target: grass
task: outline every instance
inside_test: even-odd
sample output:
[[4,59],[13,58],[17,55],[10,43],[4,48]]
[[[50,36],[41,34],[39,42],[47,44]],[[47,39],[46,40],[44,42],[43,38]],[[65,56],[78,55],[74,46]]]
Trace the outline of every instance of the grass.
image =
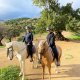
[[[71,40],[80,40],[80,34],[77,34],[70,32],[65,31],[63,34],[64,36],[65,37]],[[37,42],[40,40],[46,40],[46,37],[48,33],[46,31],[45,33],[41,33],[37,34],[34,35],[34,42],[38,41]],[[22,36],[24,35],[22,33],[21,36],[17,37],[17,39],[15,40],[22,41],[23,40]],[[0,48],[4,48],[6,46],[0,46]],[[6,40],[6,39],[5,38],[5,40]]]
[[42,34],[38,33],[40,34],[35,34],[34,37],[34,41],[38,40],[42,40],[46,39],[47,33],[40,33]]
[[80,40],[80,34],[76,34],[74,33],[66,37],[69,38],[71,40]]
[[20,70],[19,67],[15,66],[8,66],[8,67],[0,69],[0,80],[20,80],[19,74]]
[[6,46],[0,46],[0,48],[4,48]]
[[[66,36],[64,33],[63,35],[67,38],[71,40],[80,40],[80,34],[76,33],[69,32],[71,33],[66,33]],[[46,39],[46,37],[48,33],[44,33],[40,34],[36,34],[34,38],[35,40],[38,39],[38,40],[42,39]]]

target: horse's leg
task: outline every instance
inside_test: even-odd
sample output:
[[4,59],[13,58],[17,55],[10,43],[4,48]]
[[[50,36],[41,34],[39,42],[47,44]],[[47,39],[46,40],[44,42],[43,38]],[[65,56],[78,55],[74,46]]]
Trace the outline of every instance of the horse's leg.
[[21,70],[19,74],[19,76],[20,76],[24,75],[22,73],[22,63],[23,62],[19,61],[20,65],[20,70]]
[[56,66],[55,64],[55,73],[59,73],[59,66]]
[[43,73],[42,77],[43,75],[42,79],[44,80],[44,76],[45,70],[45,65],[43,65],[42,64]]
[[36,52],[33,56],[33,68],[37,68],[38,64],[38,62],[37,59],[38,61],[37,57]]
[[58,53],[58,62],[59,66],[56,65],[56,59],[55,62],[55,72],[58,73],[59,73],[59,67],[61,62],[62,50],[62,49],[57,47],[59,55]]
[[22,62],[21,57],[18,53],[16,56],[19,62],[20,66],[20,71],[19,76],[20,76],[24,75],[22,73]]
[[[55,72],[58,73],[59,73],[59,66],[56,65],[56,59],[55,62]],[[60,64],[60,60],[59,58],[58,64]]]
[[49,80],[51,80],[51,64],[48,64],[47,67],[48,67],[49,75]]
[[22,76],[22,80],[26,79],[25,78],[25,69],[24,71],[25,67],[25,61],[22,61],[22,71],[23,75]]

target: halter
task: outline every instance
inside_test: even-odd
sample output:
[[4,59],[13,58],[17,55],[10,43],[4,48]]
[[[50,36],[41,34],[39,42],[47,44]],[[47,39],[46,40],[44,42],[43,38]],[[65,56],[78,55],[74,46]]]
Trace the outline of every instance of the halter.
[[14,55],[13,54],[14,49],[13,51],[13,46],[9,46],[11,47],[7,48],[7,57],[8,57],[11,50],[12,54],[12,60]]
[[[12,51],[12,55],[14,50],[13,50],[13,46],[10,46],[9,48],[7,48],[7,57],[8,57],[10,51]],[[26,47],[23,48],[23,49],[20,50],[20,51],[18,51],[18,53],[22,52]],[[11,49],[11,50],[10,50]],[[15,56],[16,56],[16,55]]]

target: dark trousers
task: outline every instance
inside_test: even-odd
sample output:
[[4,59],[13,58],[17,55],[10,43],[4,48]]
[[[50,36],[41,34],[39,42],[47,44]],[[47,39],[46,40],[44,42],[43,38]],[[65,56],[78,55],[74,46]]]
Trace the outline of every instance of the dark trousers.
[[58,52],[56,46],[50,46],[53,52],[54,57],[53,61],[54,60],[56,59],[58,62]]
[[33,57],[33,53],[32,49],[33,45],[31,44],[32,45],[27,45],[27,49],[28,55],[29,56],[32,58]]

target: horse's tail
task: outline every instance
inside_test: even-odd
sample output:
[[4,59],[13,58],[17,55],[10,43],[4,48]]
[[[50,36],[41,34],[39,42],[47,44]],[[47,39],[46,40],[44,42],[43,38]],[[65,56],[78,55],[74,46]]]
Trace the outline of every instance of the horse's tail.
[[58,53],[58,57],[60,61],[62,55],[62,51],[61,47],[57,45],[56,48],[57,46]]

